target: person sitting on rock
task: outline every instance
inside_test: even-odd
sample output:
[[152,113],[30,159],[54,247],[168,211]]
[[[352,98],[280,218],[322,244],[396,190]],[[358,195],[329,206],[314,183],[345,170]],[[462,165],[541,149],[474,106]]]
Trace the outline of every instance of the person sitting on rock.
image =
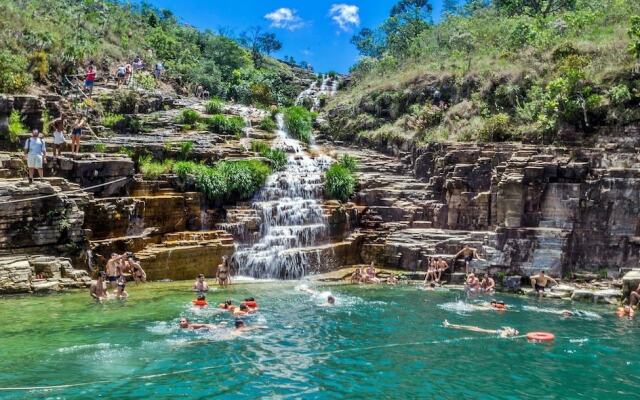
[[483,279],[480,285],[480,289],[482,293],[489,294],[490,294],[494,293],[495,289],[495,281],[487,274],[489,273],[485,273],[483,277]]
[[369,267],[366,269],[365,280],[366,283],[371,283],[375,284],[380,283],[380,279],[376,277],[376,269],[374,265],[374,262],[372,261]]
[[425,286],[427,284],[431,281],[436,282],[437,280],[437,265],[435,259],[430,259],[432,260],[427,261],[427,271],[424,282]]
[[436,268],[437,272],[436,281],[439,282],[441,281],[442,275],[445,271],[449,269],[449,265],[445,260],[444,258],[437,257],[436,260]]
[[491,334],[496,334],[503,338],[518,336],[519,332],[518,330],[510,327],[505,327],[495,330],[485,329],[474,326],[451,324],[446,320],[444,320],[443,325],[444,327],[454,329],[465,330],[475,332]]
[[193,286],[193,290],[197,292],[206,292],[209,290],[207,282],[206,283],[204,274],[199,274],[196,279]]
[[454,261],[460,258],[463,258],[465,265],[465,274],[469,274],[469,265],[473,259],[481,260],[485,261],[478,255],[477,249],[471,247],[467,244],[465,244],[463,249],[457,253],[454,257]]
[[392,285],[396,285],[398,282],[398,280],[395,274],[393,273],[391,273],[387,279],[387,284]]
[[363,278],[362,269],[358,267],[355,270],[352,274],[350,278],[351,283],[361,283]]
[[90,294],[92,298],[100,302],[107,299],[108,295],[104,279],[105,277],[104,271],[98,274],[97,280],[91,284],[90,289]]
[[635,291],[631,291],[629,299],[629,304],[630,306],[634,306],[638,304],[640,301],[640,283]]
[[544,269],[537,275],[530,277],[532,287],[538,293],[541,298],[545,291],[545,289],[549,281],[555,285],[558,285],[558,282],[550,276],[546,276]]
[[224,287],[228,286],[231,282],[230,273],[230,269],[227,257],[223,255],[222,261],[218,266],[216,274],[217,279],[220,287]]

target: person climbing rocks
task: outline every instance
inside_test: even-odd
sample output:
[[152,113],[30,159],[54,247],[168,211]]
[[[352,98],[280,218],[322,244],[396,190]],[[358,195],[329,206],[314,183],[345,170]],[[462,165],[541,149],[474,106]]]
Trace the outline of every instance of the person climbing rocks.
[[534,289],[539,295],[541,297],[543,296],[546,287],[549,282],[553,283],[554,285],[558,285],[558,282],[553,278],[549,276],[545,275],[545,271],[541,270],[538,275],[530,276],[531,284]]
[[157,80],[159,80],[163,71],[164,71],[164,67],[162,63],[163,62],[157,61],[154,67],[154,78]]
[[116,75],[116,81],[118,89],[121,85],[125,84],[126,74],[127,76],[126,70],[126,66],[122,65],[117,68]]
[[207,282],[206,283],[204,274],[199,274],[196,279],[193,286],[193,290],[199,292],[206,292],[209,290]]
[[125,74],[124,83],[125,85],[129,85],[133,74],[133,68],[131,64],[126,64],[125,69]]
[[73,126],[71,134],[72,146],[72,153],[80,153],[80,142],[82,134],[83,128],[85,126],[86,122],[85,118],[78,118]]
[[228,260],[226,256],[222,256],[222,262],[218,266],[216,274],[219,286],[223,288],[231,284],[230,271]]
[[478,254],[477,249],[471,247],[467,244],[465,244],[462,250],[459,251],[454,257],[454,261],[460,258],[463,258],[465,265],[465,275],[468,275],[470,263],[475,259],[484,261],[484,259],[480,258]]
[[95,282],[92,282],[90,289],[90,294],[92,298],[98,301],[102,301],[107,299],[108,295],[104,279],[105,275],[104,272],[100,272]]
[[36,169],[41,180],[44,176],[43,165],[46,155],[46,145],[43,139],[39,135],[39,131],[33,128],[31,137],[26,140],[24,147],[24,156],[27,162],[28,170],[28,178],[30,185],[33,181],[33,176]]
[[144,66],[144,64],[140,56],[136,56],[132,63],[133,65],[134,72],[138,72],[142,70]]
[[92,61],[91,60],[86,70],[84,87],[86,92],[88,93],[88,97],[91,98],[96,77],[96,69]]
[[444,319],[443,326],[452,329],[465,330],[475,332],[490,334],[496,334],[503,338],[518,336],[519,332],[517,329],[509,327],[503,327],[499,329],[494,330],[486,329],[475,326],[464,325],[452,324],[445,320]]
[[495,289],[495,281],[490,277],[488,273],[485,273],[481,282],[480,287],[481,292],[486,294],[490,294],[494,293]]

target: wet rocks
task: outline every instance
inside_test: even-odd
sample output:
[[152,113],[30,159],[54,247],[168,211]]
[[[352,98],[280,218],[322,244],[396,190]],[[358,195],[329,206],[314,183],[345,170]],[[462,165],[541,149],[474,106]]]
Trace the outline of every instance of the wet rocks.
[[10,294],[57,291],[69,288],[75,288],[88,287],[91,280],[86,271],[78,270],[73,268],[69,259],[47,256],[5,256],[0,258],[0,294]]

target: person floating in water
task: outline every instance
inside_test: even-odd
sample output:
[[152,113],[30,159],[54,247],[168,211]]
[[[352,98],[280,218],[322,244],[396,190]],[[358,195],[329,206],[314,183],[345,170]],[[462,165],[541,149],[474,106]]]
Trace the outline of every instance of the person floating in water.
[[105,275],[103,271],[98,274],[97,280],[91,284],[90,289],[90,294],[92,298],[100,302],[107,299],[108,297],[105,280],[104,281]]
[[181,317],[179,323],[179,327],[183,329],[192,330],[211,330],[218,329],[216,325],[209,324],[191,323],[189,321],[186,317]]
[[480,289],[482,293],[489,294],[493,294],[495,291],[495,281],[487,274],[489,273],[485,273],[483,277],[483,279],[480,285]]
[[503,327],[499,329],[495,330],[486,329],[474,326],[464,325],[451,324],[446,320],[444,320],[443,325],[444,327],[453,329],[464,330],[475,332],[490,334],[496,334],[499,336],[504,338],[509,337],[513,337],[519,335],[519,330],[509,327]]
[[254,297],[248,297],[250,298],[245,298],[243,302],[240,304],[243,304],[247,306],[251,312],[255,312],[258,311],[258,305]]
[[199,274],[196,279],[194,283],[193,288],[194,291],[202,293],[203,292],[207,292],[209,289],[207,282],[206,283],[204,274]]
[[232,312],[235,310],[236,306],[234,305],[233,304],[232,300],[228,299],[230,300],[226,300],[224,303],[220,303],[218,306],[218,308],[226,310]]
[[226,256],[222,256],[222,262],[218,266],[216,274],[218,281],[219,286],[224,287],[228,286],[231,282],[230,273],[230,269],[228,264],[228,260]]
[[541,270],[539,274],[530,277],[531,284],[534,289],[539,295],[541,297],[544,295],[545,289],[549,282],[553,283],[554,285],[558,285],[558,282],[553,278],[549,276],[545,275],[545,271]]
[[[300,287],[296,289],[300,291],[307,293],[313,296],[319,296],[319,292],[315,290],[308,288],[305,284]],[[336,300],[336,299],[330,292],[326,297],[325,301],[326,301],[323,305],[334,305]]]
[[469,274],[469,267],[473,259],[475,259],[484,261],[484,259],[480,258],[478,254],[477,249],[471,247],[467,244],[465,244],[462,250],[459,251],[454,257],[454,261],[460,258],[464,259],[465,265],[465,274]]
[[192,302],[195,306],[202,307],[207,306],[208,304],[206,297],[203,293],[199,293],[197,299],[192,301]]

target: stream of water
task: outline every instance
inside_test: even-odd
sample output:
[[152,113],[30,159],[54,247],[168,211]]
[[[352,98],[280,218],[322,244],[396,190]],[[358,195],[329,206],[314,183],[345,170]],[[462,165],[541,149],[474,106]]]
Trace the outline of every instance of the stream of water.
[[320,253],[314,247],[328,240],[328,229],[321,205],[323,193],[322,176],[331,161],[328,157],[320,156],[312,158],[304,149],[300,142],[287,136],[282,115],[277,115],[277,138],[274,142],[274,147],[282,149],[289,153],[288,160],[285,170],[271,175],[264,186],[254,200],[252,205],[257,211],[261,219],[260,240],[251,245],[240,247],[232,258],[240,275],[263,278],[297,279],[307,274],[310,264],[309,257],[318,258]]

